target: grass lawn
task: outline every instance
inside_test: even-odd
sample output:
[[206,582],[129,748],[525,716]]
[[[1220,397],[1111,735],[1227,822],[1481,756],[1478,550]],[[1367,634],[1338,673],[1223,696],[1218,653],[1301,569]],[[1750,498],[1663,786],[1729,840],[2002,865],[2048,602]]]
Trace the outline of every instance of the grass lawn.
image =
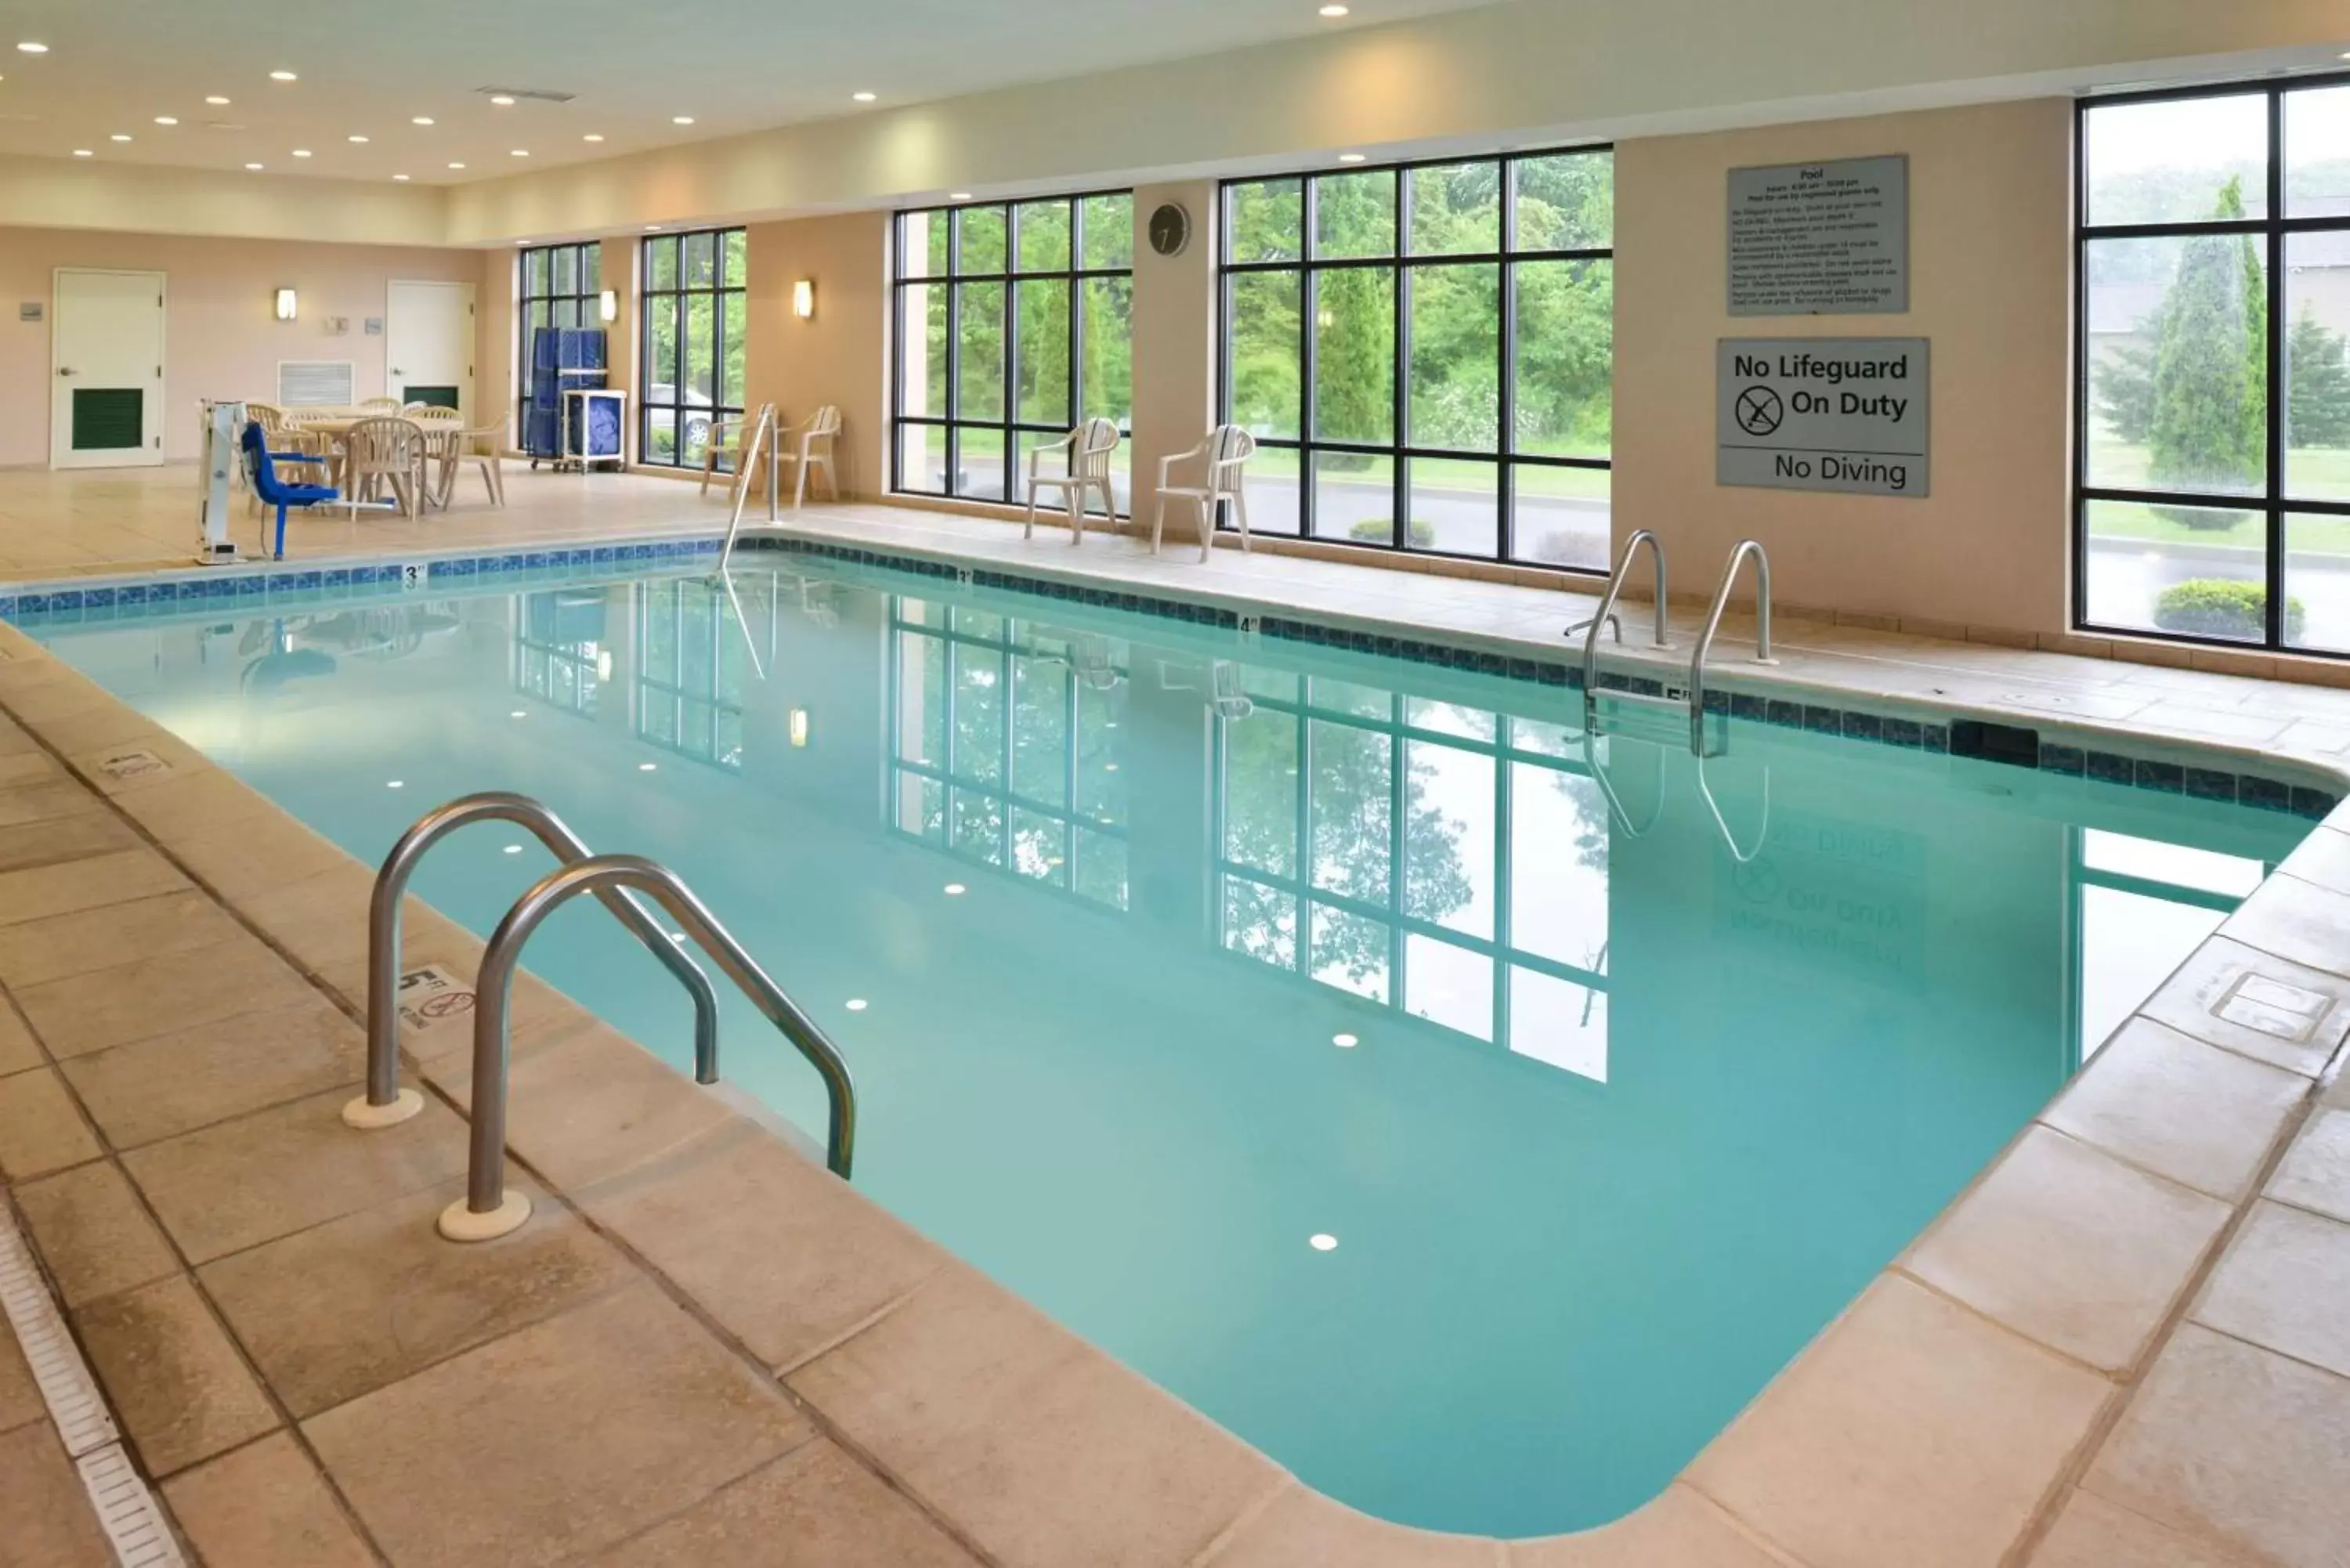
[[[2190,527],[2138,503],[2098,502],[2091,505],[2089,529],[2094,539],[2123,539],[2262,548],[2265,524],[2256,499],[2237,523],[2225,529]],[[2295,490],[2313,498],[2350,499],[2350,449],[2298,449],[2287,453],[2287,473]],[[2147,452],[2145,449],[2103,440],[2093,443],[2089,471],[2094,483],[2102,486],[2127,487],[2147,484]],[[2310,514],[2287,516],[2288,547],[2295,551],[2350,555],[2350,517]]]

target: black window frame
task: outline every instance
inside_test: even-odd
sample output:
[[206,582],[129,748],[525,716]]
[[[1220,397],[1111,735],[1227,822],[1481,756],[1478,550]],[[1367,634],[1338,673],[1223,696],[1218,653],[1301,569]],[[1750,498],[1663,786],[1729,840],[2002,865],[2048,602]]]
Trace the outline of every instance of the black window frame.
[[[2287,491],[2286,281],[2288,240],[2298,234],[2350,232],[2350,215],[2287,217],[2285,100],[2295,92],[2350,86],[2350,73],[2335,73],[2086,96],[2075,103],[2074,168],[2074,272],[2071,625],[2080,632],[2145,639],[2241,651],[2341,659],[2350,653],[2288,640],[2283,634],[2289,597],[2286,553],[2287,523],[2293,514],[2350,516],[2350,500],[2295,499]],[[2092,244],[2103,241],[2243,234],[2260,244],[2266,276],[2265,483],[2261,493],[2238,494],[2092,484],[2090,479],[2092,410],[2088,263]],[[2089,614],[2089,521],[2093,505],[2100,501],[2192,507],[2257,514],[2264,526],[2264,627],[2258,640],[2095,622]],[[2265,99],[2266,158],[2262,216],[2241,219],[2092,224],[2089,205],[2090,116],[2102,109],[2145,103],[2258,96]]]
[[[607,327],[600,315],[601,278],[599,241],[592,239],[525,247],[516,252],[516,286],[517,290],[515,430],[525,429],[532,391],[532,355],[533,307],[543,303],[548,306],[548,321],[537,324],[598,329]],[[567,291],[553,288],[556,253],[573,252],[574,287]],[[531,285],[532,257],[546,255],[550,286],[545,293],[534,293]],[[568,324],[555,320],[557,306],[569,306],[573,318]]]
[[[894,493],[1003,505],[1024,504],[1024,456],[1019,438],[1063,437],[1088,418],[1083,381],[1084,289],[1089,281],[1122,280],[1127,284],[1129,403],[1118,423],[1123,448],[1130,452],[1133,275],[1131,188],[1110,188],[1024,198],[947,203],[899,210],[892,214],[890,256],[889,485]],[[1018,284],[1055,281],[1067,285],[1067,422],[1058,425],[1019,420]],[[1002,419],[968,421],[958,416],[962,395],[961,325],[962,286],[998,283],[1003,289]],[[943,415],[904,414],[905,292],[911,287],[941,287],[946,303]],[[1069,206],[1069,264],[1066,267],[1033,269],[1021,265],[1017,234],[1018,209],[1048,202]],[[1128,204],[1129,240],[1125,266],[1084,266],[1086,202],[1124,197]],[[1003,495],[968,494],[958,488],[960,432],[964,430],[993,431],[1003,441],[1005,484]],[[962,213],[993,209],[1004,214],[1007,270],[967,273],[961,270]],[[947,431],[943,483],[938,490],[911,487],[904,472],[902,431],[907,427]],[[903,273],[906,225],[941,213],[947,214],[947,254],[944,272]],[[1087,501],[1087,515],[1103,515]]]
[[[1216,306],[1216,405],[1220,422],[1232,419],[1233,279],[1252,274],[1297,273],[1299,279],[1299,402],[1296,438],[1257,436],[1258,446],[1299,453],[1297,532],[1258,529],[1264,535],[1358,549],[1504,564],[1604,579],[1610,564],[1578,566],[1519,554],[1515,535],[1516,472],[1530,465],[1613,472],[1612,416],[1608,457],[1593,459],[1513,452],[1517,349],[1516,265],[1528,262],[1606,262],[1612,276],[1616,252],[1612,205],[1607,246],[1520,248],[1517,244],[1517,169],[1523,163],[1565,156],[1606,154],[1612,162],[1617,145],[1610,140],[1530,149],[1504,153],[1419,159],[1388,163],[1344,163],[1223,180],[1218,186]],[[1411,275],[1417,270],[1451,265],[1494,267],[1498,274],[1496,442],[1491,452],[1418,445],[1409,441]],[[1391,269],[1394,317],[1389,443],[1360,442],[1317,437],[1315,432],[1315,278],[1324,273],[1356,268]],[[1414,460],[1491,462],[1496,469],[1496,550],[1492,556],[1416,546],[1409,543],[1410,463]],[[1410,249],[1412,170],[1458,168],[1480,162],[1499,165],[1498,249],[1486,252],[1414,254]],[[1385,541],[1317,535],[1314,529],[1315,456],[1322,452],[1357,453],[1388,462],[1393,501],[1392,535]],[[1317,258],[1316,180],[1379,173],[1394,177],[1394,244],[1388,254]],[[1290,259],[1235,263],[1231,257],[1232,192],[1239,188],[1290,180],[1301,182],[1299,254]],[[1226,508],[1220,509],[1219,532],[1236,531]],[[1610,364],[1615,354],[1611,306]]]
[[[742,773],[748,711],[744,690],[774,660],[778,626],[773,572],[763,586],[742,594],[707,579],[682,577],[657,579],[635,587],[633,613],[635,697],[630,728],[637,741],[679,757],[734,774]],[[650,669],[651,627],[656,615],[668,617],[675,670],[664,673]],[[702,658],[701,680],[689,679],[689,635],[698,616],[707,618],[697,640]],[[736,637],[744,639],[747,668],[736,664],[731,682],[727,650]],[[695,721],[699,710],[707,718],[707,744],[698,743]],[[667,731],[654,719],[658,711],[669,714]]]
[[[702,462],[699,452],[689,456],[684,416],[693,406],[685,401],[688,302],[694,297],[710,298],[710,361],[712,370],[712,392],[707,431],[737,425],[743,413],[741,397],[747,395],[748,251],[747,226],[728,225],[648,234],[639,238],[638,462],[645,466],[697,469]],[[670,380],[671,400],[658,402],[650,396],[655,384],[653,317],[657,308],[671,310],[679,361]],[[744,385],[736,387],[737,401],[725,401],[726,301],[731,295],[743,301]],[[685,243],[706,236],[712,241],[712,281],[704,286],[685,282]],[[674,247],[677,257],[671,286],[656,286],[653,262],[656,248],[665,244]],[[651,433],[658,415],[668,415],[672,434],[670,457],[657,457]],[[730,278],[727,262],[727,237],[743,235],[743,277]]]

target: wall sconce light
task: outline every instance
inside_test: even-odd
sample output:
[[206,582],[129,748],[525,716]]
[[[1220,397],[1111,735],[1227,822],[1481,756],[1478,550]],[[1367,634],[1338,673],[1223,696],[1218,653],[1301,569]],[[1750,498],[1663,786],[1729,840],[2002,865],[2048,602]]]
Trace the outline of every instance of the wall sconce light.
[[815,287],[813,280],[804,278],[795,281],[793,286],[792,307],[795,315],[803,319],[811,319],[815,312]]
[[614,669],[613,656],[609,649],[598,649],[596,663],[597,678],[599,683],[608,684],[612,680]]
[[605,289],[600,292],[598,298],[600,318],[608,324],[617,321],[619,311],[619,303],[617,292],[611,289]]
[[788,719],[788,734],[790,745],[795,748],[804,748],[808,744],[809,732],[809,711],[803,708],[795,708],[789,711]]
[[297,299],[296,288],[288,286],[276,287],[274,293],[274,311],[276,318],[280,321],[291,321],[296,319],[297,312]]

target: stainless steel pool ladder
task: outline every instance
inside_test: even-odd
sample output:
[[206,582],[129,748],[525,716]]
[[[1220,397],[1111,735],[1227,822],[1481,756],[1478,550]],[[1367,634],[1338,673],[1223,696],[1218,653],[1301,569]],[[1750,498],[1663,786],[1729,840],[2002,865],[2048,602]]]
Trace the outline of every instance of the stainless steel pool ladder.
[[1702,759],[1705,753],[1703,737],[1705,663],[1742,562],[1752,558],[1756,581],[1756,649],[1753,662],[1766,666],[1777,663],[1771,651],[1771,576],[1767,553],[1760,542],[1750,537],[1738,542],[1728,558],[1690,661],[1687,697],[1690,720],[1692,752]]
[[[1597,647],[1602,626],[1611,628],[1621,643],[1621,622],[1614,611],[1635,556],[1644,544],[1650,551],[1654,571],[1654,600],[1651,646],[1660,649],[1669,648],[1667,633],[1668,599],[1667,596],[1668,570],[1664,546],[1651,529],[1638,529],[1627,538],[1606,585],[1598,606],[1592,618],[1568,627],[1565,635],[1572,638],[1578,630],[1585,633],[1582,672],[1586,732],[1594,728],[1596,716]],[[1635,701],[1654,701],[1662,700],[1639,698],[1625,693]]]
[[[768,523],[780,522],[779,462],[782,439],[780,421],[772,406],[762,410],[761,417],[737,449],[737,464],[750,462],[755,455],[764,458]],[[725,573],[737,542],[750,487],[746,484],[738,486],[717,569],[722,574]]]
[[565,865],[525,892],[492,935],[475,983],[473,1133],[467,1198],[442,1213],[441,1230],[453,1240],[482,1240],[507,1232],[528,1218],[528,1200],[503,1190],[510,990],[522,945],[546,914],[581,891],[591,892],[684,984],[695,1003],[694,1077],[704,1085],[718,1081],[717,997],[709,979],[629,895],[629,888],[648,893],[692,937],[824,1076],[830,1096],[827,1167],[845,1179],[850,1175],[855,1125],[854,1084],[836,1047],[761,970],[675,874],[648,859],[627,856],[598,857],[549,810],[531,797],[509,792],[484,792],[452,801],[419,819],[397,842],[378,873],[369,905],[368,1092],[345,1106],[342,1117],[353,1127],[369,1129],[396,1125],[421,1110],[421,1096],[398,1085],[398,1032],[401,904],[407,884],[425,852],[457,828],[481,820],[510,821],[531,831]]

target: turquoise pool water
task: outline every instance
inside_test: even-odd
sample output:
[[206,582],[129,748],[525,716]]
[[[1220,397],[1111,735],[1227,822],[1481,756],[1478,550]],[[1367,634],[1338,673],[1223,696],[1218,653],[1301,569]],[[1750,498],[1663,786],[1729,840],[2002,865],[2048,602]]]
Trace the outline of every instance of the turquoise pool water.
[[[1737,722],[1700,784],[1687,749],[1612,735],[1588,753],[1571,691],[856,567],[760,558],[726,591],[681,577],[250,608],[38,631],[59,653],[371,864],[423,809],[489,786],[538,795],[595,846],[670,863],[842,1045],[861,1089],[858,1186],[926,1232],[1347,1504],[1412,1525],[1518,1536],[1603,1523],[1649,1499],[1986,1162],[2145,992],[2293,846],[2306,825],[2275,813]],[[691,1012],[672,980],[584,901],[560,914],[529,953],[536,970],[676,1063],[686,1061]],[[480,931],[549,863],[534,841],[494,826],[467,830],[427,862],[418,889]],[[723,1072],[820,1137],[824,1101],[813,1073],[729,992]],[[1596,753],[1622,803],[1617,815],[1587,770]]]

